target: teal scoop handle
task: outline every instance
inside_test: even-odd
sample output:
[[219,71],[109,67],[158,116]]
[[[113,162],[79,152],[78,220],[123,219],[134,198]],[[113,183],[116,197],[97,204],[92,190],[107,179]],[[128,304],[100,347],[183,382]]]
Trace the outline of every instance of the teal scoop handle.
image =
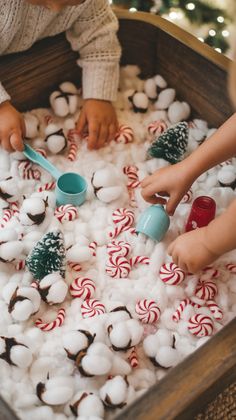
[[62,174],[55,166],[46,159],[39,153],[37,152],[32,148],[29,145],[25,144],[24,147],[23,154],[31,161],[39,165],[44,169],[47,171],[57,180]]

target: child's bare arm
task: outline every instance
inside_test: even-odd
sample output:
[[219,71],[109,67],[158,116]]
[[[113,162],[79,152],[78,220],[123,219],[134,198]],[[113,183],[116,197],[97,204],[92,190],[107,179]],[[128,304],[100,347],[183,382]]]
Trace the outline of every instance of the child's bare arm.
[[23,150],[23,138],[25,134],[25,126],[23,116],[13,107],[9,101],[6,101],[0,104],[0,142],[3,148],[8,151],[16,150],[21,151]]
[[181,268],[189,272],[195,273],[202,269],[213,262],[221,255],[235,248],[236,248],[236,200],[234,200],[225,212],[215,219],[207,226],[184,234],[180,236],[169,245],[168,252],[172,257],[174,262]]

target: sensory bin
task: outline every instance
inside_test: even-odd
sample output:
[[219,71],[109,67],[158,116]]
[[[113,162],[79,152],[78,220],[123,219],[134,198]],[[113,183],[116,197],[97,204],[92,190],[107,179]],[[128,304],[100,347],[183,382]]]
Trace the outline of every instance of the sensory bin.
[[138,216],[149,206],[140,195],[140,180],[157,169],[175,162],[192,152],[215,131],[205,121],[191,118],[190,105],[177,99],[175,90],[166,84],[164,74],[144,81],[139,78],[139,69],[134,65],[121,69],[120,88],[116,107],[120,128],[114,140],[101,150],[87,151],[86,138],[79,139],[75,126],[82,103],[81,94],[70,82],[59,86],[64,93],[70,93],[68,102],[56,103],[58,94],[52,94],[51,103],[57,115],[50,109],[37,109],[25,114],[28,142],[61,170],[77,172],[86,178],[88,185],[87,201],[80,207],[68,206],[56,206],[54,193],[55,183],[48,173],[25,159],[20,152],[9,154],[1,149],[0,162],[0,205],[1,209],[0,232],[0,308],[0,349],[1,395],[22,419],[86,419],[112,418],[124,407],[138,398],[172,368],[203,344],[233,318],[236,312],[236,251],[228,253],[197,276],[185,273],[173,264],[166,251],[168,244],[184,230],[193,199],[202,195],[212,196],[217,204],[217,214],[221,213],[235,197],[235,158],[205,173],[195,182],[178,207],[164,240],[158,243],[134,232]]

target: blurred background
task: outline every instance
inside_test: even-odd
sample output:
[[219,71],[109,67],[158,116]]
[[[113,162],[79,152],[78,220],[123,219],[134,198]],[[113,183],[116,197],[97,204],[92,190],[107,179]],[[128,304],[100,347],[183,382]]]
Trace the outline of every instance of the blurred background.
[[203,42],[205,42],[220,53],[222,53],[233,59],[235,50],[236,53],[236,0],[109,0],[116,7],[128,9],[132,13],[139,11],[143,11],[159,15],[190,32]]

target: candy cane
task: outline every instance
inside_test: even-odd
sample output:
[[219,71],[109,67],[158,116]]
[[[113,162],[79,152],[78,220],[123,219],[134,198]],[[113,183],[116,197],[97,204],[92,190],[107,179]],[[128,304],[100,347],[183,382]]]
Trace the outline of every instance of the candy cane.
[[96,256],[97,244],[97,242],[95,241],[93,242],[91,242],[88,247],[92,250],[92,255],[95,256]]
[[67,159],[71,161],[75,161],[77,154],[78,149],[78,145],[75,143],[71,142],[69,146],[68,155],[67,154]]
[[125,173],[128,177],[129,181],[127,185],[127,187],[130,199],[130,203],[131,207],[137,207],[137,203],[135,198],[135,194],[134,190],[140,186],[140,182],[138,176],[138,168],[135,166],[129,165],[131,166],[125,166],[123,169],[124,175]]
[[219,271],[213,266],[209,266],[205,267],[202,271],[203,271],[203,273],[200,278],[202,280],[206,280],[214,278],[218,278],[219,276]]
[[121,233],[128,230],[132,233],[136,233],[134,228],[132,229],[131,227],[134,221],[134,212],[125,208],[121,208],[116,210],[112,213],[112,218],[113,222],[116,226],[114,230],[108,233],[111,238],[115,238]]
[[130,264],[132,268],[137,264],[149,265],[150,263],[150,258],[149,258],[145,256],[137,256],[130,258]]
[[0,226],[2,227],[0,228],[4,228],[5,226],[13,216],[14,214],[14,213],[12,209],[5,209],[3,213],[3,215],[2,222]]
[[222,320],[223,318],[223,312],[219,306],[218,306],[214,300],[208,300],[206,303],[206,304],[212,313],[214,318],[217,320]]
[[43,331],[50,331],[56,328],[61,326],[64,322],[65,318],[65,310],[66,309],[63,308],[59,309],[56,319],[54,321],[47,323],[42,321],[42,319],[40,318],[35,321],[35,325]]
[[192,301],[188,298],[187,298],[183,300],[182,300],[179,305],[175,311],[172,316],[173,321],[178,322],[180,319],[183,312],[186,307],[186,306],[190,305],[198,308],[202,306]]
[[226,264],[226,267],[229,272],[230,270],[230,272],[235,274],[236,272],[236,264],[228,263],[230,264]]
[[71,262],[67,262],[68,266],[74,271],[76,272],[80,272],[82,270],[82,266],[78,263]]
[[25,261],[26,260],[21,260],[17,262],[15,266],[16,271],[19,271],[24,269],[26,264]]
[[56,185],[56,182],[52,181],[54,182],[43,184],[45,185],[40,186],[37,190],[37,192],[48,191],[55,189]]
[[37,152],[45,158],[47,157],[47,154],[45,149],[41,148],[36,148],[35,151]]
[[36,289],[40,288],[39,287],[39,283],[37,281],[33,281],[30,286],[31,287],[35,288]]
[[138,358],[137,356],[137,352],[135,347],[134,346],[131,350],[130,354],[129,354],[128,358],[130,365],[132,368],[136,368],[139,364]]
[[77,143],[81,138],[77,130],[75,129],[70,129],[67,134],[67,139],[69,143]]
[[11,204],[10,202],[11,210],[12,210],[14,215],[18,215],[20,211],[19,208],[19,203],[17,202],[12,202]]

